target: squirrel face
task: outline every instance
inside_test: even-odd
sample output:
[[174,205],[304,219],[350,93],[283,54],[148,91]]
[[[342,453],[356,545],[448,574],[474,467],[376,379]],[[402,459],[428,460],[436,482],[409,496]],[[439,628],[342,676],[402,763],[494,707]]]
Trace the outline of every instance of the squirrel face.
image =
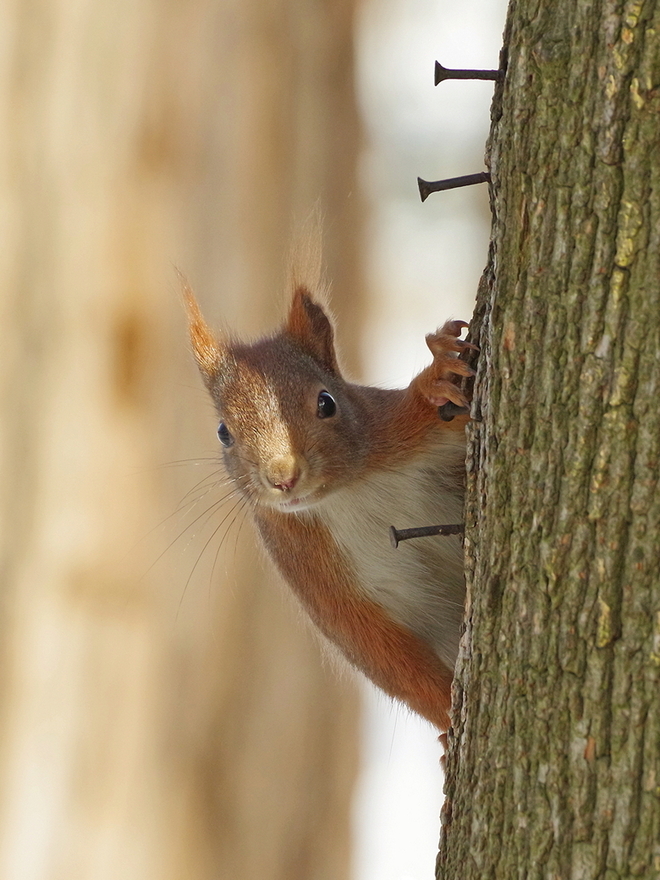
[[354,479],[359,472],[367,452],[364,435],[357,429],[359,402],[340,374],[334,349],[332,325],[322,308],[312,300],[306,290],[301,289],[295,292],[286,326],[277,334],[250,345],[214,338],[203,322],[195,303],[186,296],[191,317],[191,335],[196,356],[220,417],[218,436],[223,449],[226,468],[242,492],[252,503],[269,506],[284,512],[298,512],[314,505],[335,489]]

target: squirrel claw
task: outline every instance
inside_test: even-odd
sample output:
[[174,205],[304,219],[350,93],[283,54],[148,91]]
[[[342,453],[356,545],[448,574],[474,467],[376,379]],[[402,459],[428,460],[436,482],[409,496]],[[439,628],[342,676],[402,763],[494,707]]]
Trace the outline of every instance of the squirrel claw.
[[426,395],[429,402],[437,407],[441,407],[450,402],[459,408],[469,410],[469,401],[457,385],[446,379],[440,379],[433,382],[431,388],[427,390]]
[[465,340],[460,339],[456,339],[456,345],[460,346],[460,351],[471,350],[476,352],[480,352],[480,348],[476,345],[472,343]]
[[431,405],[440,408],[448,407],[438,414],[444,421],[450,421],[457,415],[469,412],[469,401],[457,383],[457,377],[472,378],[476,372],[463,360],[455,355],[468,350],[478,350],[477,346],[459,338],[460,333],[469,325],[462,320],[450,320],[435,332],[426,336],[426,342],[433,355],[433,364],[420,374],[415,381],[417,388]]
[[426,335],[426,344],[434,355],[450,351],[461,352],[467,350],[479,350],[477,346],[459,338],[463,329],[469,326],[466,322],[459,320],[449,320],[440,328],[434,333]]

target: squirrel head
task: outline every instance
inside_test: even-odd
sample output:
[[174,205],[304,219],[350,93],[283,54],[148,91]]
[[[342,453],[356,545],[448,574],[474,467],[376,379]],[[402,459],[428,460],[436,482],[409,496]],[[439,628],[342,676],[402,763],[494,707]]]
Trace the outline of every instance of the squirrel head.
[[191,289],[184,284],[184,298],[188,313],[190,337],[196,361],[219,414],[218,437],[223,448],[226,467],[241,491],[255,504],[262,504],[287,512],[297,512],[314,505],[334,489],[353,479],[368,453],[359,397],[341,375],[334,343],[334,326],[329,316],[304,283],[295,284],[286,322],[279,332],[248,344],[212,332],[204,320]]

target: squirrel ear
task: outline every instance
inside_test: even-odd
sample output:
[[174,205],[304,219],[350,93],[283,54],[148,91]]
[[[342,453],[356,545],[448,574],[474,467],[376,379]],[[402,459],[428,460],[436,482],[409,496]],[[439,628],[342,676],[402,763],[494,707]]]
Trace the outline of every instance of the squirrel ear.
[[205,383],[210,386],[217,376],[223,356],[223,346],[206,324],[192,290],[181,274],[182,292],[188,318],[189,333],[195,358]]
[[302,284],[295,288],[286,326],[288,332],[304,350],[323,366],[329,373],[340,374],[334,346],[334,332],[332,323],[321,306],[313,300],[307,288]]

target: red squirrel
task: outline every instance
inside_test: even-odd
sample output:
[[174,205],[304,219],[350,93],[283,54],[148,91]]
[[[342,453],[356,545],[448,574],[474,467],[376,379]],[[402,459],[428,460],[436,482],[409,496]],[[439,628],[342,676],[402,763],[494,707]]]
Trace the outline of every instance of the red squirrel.
[[[393,522],[400,528],[462,521],[464,495],[466,399],[456,379],[474,372],[456,353],[474,346],[458,338],[466,323],[452,320],[426,339],[434,360],[401,391],[354,385],[342,377],[334,344],[334,328],[315,286],[296,280],[286,323],[277,333],[248,344],[211,332],[189,287],[183,286],[195,359],[219,414],[218,434],[227,470],[238,492],[244,495],[267,551],[319,630],[360,670],[387,694],[403,702],[443,731],[449,727],[450,691],[464,607],[464,580],[461,540],[457,537],[426,538],[392,549],[387,531]],[[437,408],[449,402],[465,411],[449,422],[440,421]]]

